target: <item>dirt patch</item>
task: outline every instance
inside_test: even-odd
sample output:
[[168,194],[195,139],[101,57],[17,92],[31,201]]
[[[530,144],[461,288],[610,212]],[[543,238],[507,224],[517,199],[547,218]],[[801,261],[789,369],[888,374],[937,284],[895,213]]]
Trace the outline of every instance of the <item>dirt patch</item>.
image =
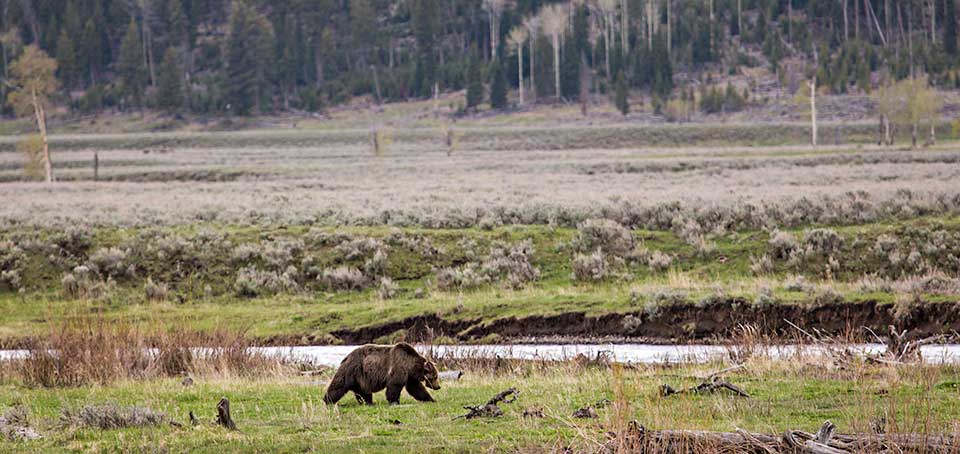
[[960,302],[938,303],[916,303],[907,310],[898,310],[892,305],[872,301],[818,305],[778,305],[754,306],[741,299],[728,299],[704,306],[684,304],[662,306],[653,312],[616,313],[594,316],[579,311],[547,316],[508,317],[485,322],[474,320],[446,320],[436,315],[420,316],[385,324],[335,331],[331,335],[346,344],[363,344],[404,329],[410,341],[425,341],[443,335],[465,342],[475,342],[493,335],[503,342],[569,341],[598,340],[641,341],[645,343],[710,343],[728,340],[740,324],[757,326],[761,331],[782,337],[791,337],[798,334],[790,323],[809,330],[816,329],[822,332],[840,336],[865,337],[864,326],[878,333],[886,333],[890,324],[909,331],[919,337],[960,330]]

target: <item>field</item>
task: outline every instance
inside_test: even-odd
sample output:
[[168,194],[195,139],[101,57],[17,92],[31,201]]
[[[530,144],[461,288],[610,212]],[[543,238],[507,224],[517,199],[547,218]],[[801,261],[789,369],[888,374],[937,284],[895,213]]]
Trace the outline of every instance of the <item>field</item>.
[[[0,151],[0,346],[38,352],[68,324],[95,317],[106,325],[142,327],[147,347],[170,333],[237,333],[252,343],[274,345],[349,344],[402,341],[442,344],[535,341],[740,343],[746,331],[763,343],[840,339],[855,342],[889,338],[893,326],[915,340],[960,331],[960,185],[960,149],[951,141],[916,150],[867,146],[876,125],[860,122],[827,124],[822,129],[839,143],[810,149],[803,124],[557,125],[542,123],[534,113],[519,114],[512,125],[501,119],[467,121],[453,126],[448,147],[443,127],[428,119],[380,130],[381,150],[373,150],[370,130],[347,118],[339,130],[306,127],[232,132],[100,133],[55,136],[52,141],[59,184],[24,182],[19,154]],[[634,419],[655,429],[747,430],[775,434],[793,428],[813,432],[828,418],[844,432],[870,432],[871,418],[885,418],[890,433],[956,433],[958,370],[952,366],[827,361],[806,357],[787,362],[746,355],[747,366],[726,377],[750,389],[751,401],[724,395],[659,397],[662,383],[692,386],[696,377],[731,364],[635,367],[582,363],[513,364],[509,370],[450,363],[469,372],[437,393],[439,404],[361,407],[345,400],[340,407],[323,406],[320,392],[331,371],[310,378],[291,371],[253,374],[195,372],[196,386],[184,389],[178,375],[135,376],[46,388],[10,371],[0,374],[0,411],[22,404],[45,438],[28,444],[0,444],[0,450],[200,452],[216,450],[386,452],[399,446],[432,452],[521,452],[592,451],[608,442],[606,433]],[[197,428],[169,426],[104,430],[72,426],[62,411],[102,403],[150,407],[183,424],[190,410],[203,420]],[[511,385],[523,392],[502,419],[450,421],[464,406],[478,404]],[[219,397],[230,397],[241,432],[230,433],[208,425]],[[595,420],[572,420],[570,413],[603,397],[615,402]],[[542,406],[547,418],[523,419],[523,408]],[[0,149],[11,150],[14,139],[2,139]],[[93,151],[100,162],[94,182]]]

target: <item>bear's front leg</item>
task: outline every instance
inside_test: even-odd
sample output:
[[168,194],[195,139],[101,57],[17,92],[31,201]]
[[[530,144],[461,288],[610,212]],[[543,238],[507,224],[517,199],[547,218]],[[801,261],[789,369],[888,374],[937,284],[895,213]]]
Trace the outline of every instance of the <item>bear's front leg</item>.
[[425,402],[433,402],[435,401],[424,386],[419,381],[414,378],[410,378],[406,385],[406,389],[408,393],[418,401]]
[[399,404],[400,393],[404,386],[401,382],[401,384],[388,384],[386,391],[386,397],[389,404]]

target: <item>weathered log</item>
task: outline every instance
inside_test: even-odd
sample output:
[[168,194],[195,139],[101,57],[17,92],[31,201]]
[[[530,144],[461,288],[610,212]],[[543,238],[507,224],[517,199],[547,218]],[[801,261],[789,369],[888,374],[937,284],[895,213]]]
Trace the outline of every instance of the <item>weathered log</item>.
[[230,414],[230,401],[225,397],[218,402],[217,411],[218,414],[216,422],[219,425],[231,430],[237,430],[237,427]]
[[[789,430],[779,437],[768,434],[752,433],[741,430],[734,432],[719,432],[688,430],[673,430],[649,431],[635,421],[630,422],[623,438],[611,433],[611,441],[608,447],[614,451],[645,452],[652,448],[659,453],[691,453],[709,451],[774,454],[779,453],[840,454],[871,452],[899,452],[952,453],[960,451],[960,437],[952,435],[896,434],[835,434],[836,427],[827,420],[816,434],[801,431]],[[617,449],[625,446],[630,449]]]

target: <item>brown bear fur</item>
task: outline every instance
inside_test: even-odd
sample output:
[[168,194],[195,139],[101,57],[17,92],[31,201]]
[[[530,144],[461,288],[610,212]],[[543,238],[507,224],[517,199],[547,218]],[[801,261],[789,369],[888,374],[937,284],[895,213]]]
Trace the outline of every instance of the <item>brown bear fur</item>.
[[385,389],[388,402],[392,404],[399,403],[400,392],[405,387],[408,393],[418,401],[434,402],[434,400],[421,382],[425,382],[426,386],[436,390],[440,389],[437,370],[434,364],[423,357],[410,344],[400,343],[394,346],[386,345],[364,345],[352,351],[341,363],[327,389],[324,400],[329,405],[337,402],[349,391],[353,391],[359,403],[373,404],[372,394]]

